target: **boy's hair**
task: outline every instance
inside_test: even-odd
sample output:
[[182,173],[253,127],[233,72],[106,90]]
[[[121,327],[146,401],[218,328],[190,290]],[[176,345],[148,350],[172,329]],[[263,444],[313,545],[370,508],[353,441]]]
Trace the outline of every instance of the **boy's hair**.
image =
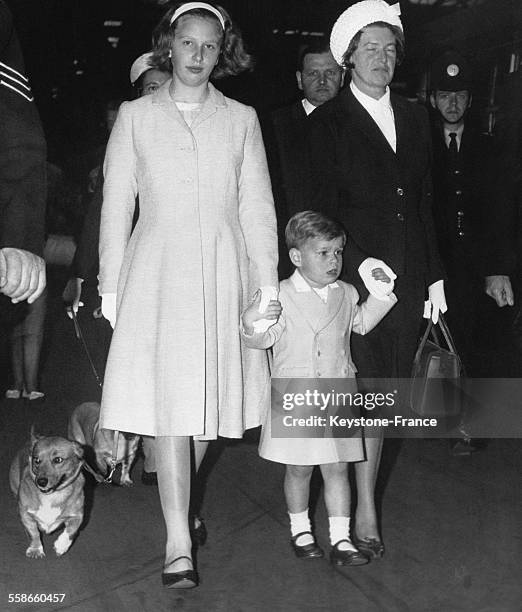
[[340,223],[321,213],[315,211],[307,210],[295,214],[289,221],[285,230],[285,238],[288,249],[295,248],[299,249],[306,241],[315,238],[321,238],[327,240],[332,240],[336,238],[342,237],[345,244],[346,240],[346,232]]
[[[253,69],[254,62],[252,57],[245,49],[241,33],[239,29],[233,22],[225,9],[219,5],[213,5],[222,15],[225,21],[225,29],[222,36],[221,49],[218,62],[211,74],[211,80],[237,75],[244,71],[249,71]],[[154,30],[152,35],[153,47],[153,54],[152,61],[160,70],[171,69],[171,62],[169,56],[170,49],[175,36],[176,29],[180,19],[176,19],[172,25],[169,21],[177,9],[185,3],[180,3],[169,8]],[[180,17],[192,15],[215,21],[221,31],[221,26],[216,16],[207,10],[199,8],[195,8],[183,13]]]

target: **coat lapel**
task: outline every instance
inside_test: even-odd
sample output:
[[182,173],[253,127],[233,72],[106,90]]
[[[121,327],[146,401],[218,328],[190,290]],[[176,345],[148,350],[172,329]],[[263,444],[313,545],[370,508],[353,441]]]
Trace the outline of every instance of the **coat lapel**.
[[194,120],[192,124],[192,129],[195,129],[210,117],[216,113],[218,108],[223,108],[227,107],[224,95],[219,91],[210,83],[208,84],[209,94],[203,105],[200,113]]
[[313,290],[305,292],[299,292],[292,286],[293,292],[289,295],[296,307],[300,312],[303,318],[314,333],[318,333],[327,327],[337,315],[341,307],[343,299],[344,293],[341,287],[333,289],[329,289],[328,300],[326,305],[321,299]]
[[372,143],[376,147],[381,151],[395,159],[395,153],[382,132],[370,115],[355,97],[349,87],[344,91],[345,108],[351,115],[355,127],[365,134],[365,135]]
[[394,115],[396,134],[396,158],[399,164],[405,163],[406,167],[412,162],[407,157],[411,155],[411,151],[414,150],[414,143],[411,142],[412,138],[411,130],[409,126],[407,114],[403,105],[397,97],[392,94],[391,97],[391,103]]

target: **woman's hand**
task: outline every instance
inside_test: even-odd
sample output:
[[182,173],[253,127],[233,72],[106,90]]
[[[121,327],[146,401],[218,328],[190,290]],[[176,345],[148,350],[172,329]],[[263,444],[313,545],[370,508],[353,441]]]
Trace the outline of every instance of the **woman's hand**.
[[70,278],[62,294],[62,299],[66,305],[69,318],[72,318],[72,312],[77,313],[80,307],[84,306],[84,303],[80,301],[83,279],[79,278]]
[[261,290],[257,290],[255,294],[252,302],[245,310],[242,315],[242,322],[244,331],[248,335],[252,335],[254,332],[254,322],[266,319],[274,322],[277,322],[282,311],[282,306],[278,300],[270,300],[264,313],[260,311],[261,297]]
[[112,328],[114,329],[116,320],[116,293],[110,293],[106,294],[101,294],[101,310],[103,315],[110,323]]
[[444,280],[439,280],[430,285],[428,289],[428,299],[425,303],[423,318],[431,318],[433,323],[436,324],[439,318],[439,314],[447,312],[447,307],[444,289]]

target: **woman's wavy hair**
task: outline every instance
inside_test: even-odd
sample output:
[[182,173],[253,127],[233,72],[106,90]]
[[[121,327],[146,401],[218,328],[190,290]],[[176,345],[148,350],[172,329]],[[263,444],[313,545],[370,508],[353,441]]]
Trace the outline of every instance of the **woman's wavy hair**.
[[[219,5],[212,4],[223,16],[225,23],[225,28],[222,39],[219,59],[211,75],[211,80],[215,80],[229,76],[233,76],[253,69],[254,63],[252,56],[245,49],[241,33],[239,29],[232,21],[227,11]],[[155,28],[152,35],[153,51],[152,62],[161,69],[171,69],[171,64],[169,54],[175,35],[177,25],[179,18],[170,25],[170,21],[175,11],[186,3],[177,3],[168,9]],[[217,17],[210,11],[200,8],[196,8],[183,13],[180,17],[187,15],[192,15],[215,21],[221,31],[221,25]]]
[[364,28],[375,26],[380,27],[384,27],[390,30],[395,37],[396,43],[396,65],[399,66],[405,57],[405,39],[403,31],[397,26],[392,25],[385,22],[378,21],[364,26],[352,39],[346,51],[343,56],[343,66],[346,70],[350,70],[354,68],[354,65],[351,61],[351,57],[358,47]]

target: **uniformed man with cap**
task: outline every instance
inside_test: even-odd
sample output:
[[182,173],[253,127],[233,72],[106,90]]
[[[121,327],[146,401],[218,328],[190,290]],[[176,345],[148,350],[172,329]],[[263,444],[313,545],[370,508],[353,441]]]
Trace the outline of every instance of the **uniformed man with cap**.
[[462,54],[454,50],[448,50],[432,62],[430,74],[430,101],[433,111],[432,131],[433,157],[434,212],[440,250],[448,277],[446,292],[449,307],[448,322],[469,374],[482,375],[487,374],[483,367],[478,371],[474,368],[477,345],[474,341],[474,332],[481,336],[488,333],[489,324],[481,317],[480,331],[476,329],[481,305],[486,301],[483,291],[485,279],[504,282],[506,303],[513,304],[513,295],[507,270],[494,254],[498,251],[498,240],[492,236],[490,230],[496,203],[494,145],[492,137],[483,133],[473,121],[469,113],[472,100],[472,76],[470,64]]

